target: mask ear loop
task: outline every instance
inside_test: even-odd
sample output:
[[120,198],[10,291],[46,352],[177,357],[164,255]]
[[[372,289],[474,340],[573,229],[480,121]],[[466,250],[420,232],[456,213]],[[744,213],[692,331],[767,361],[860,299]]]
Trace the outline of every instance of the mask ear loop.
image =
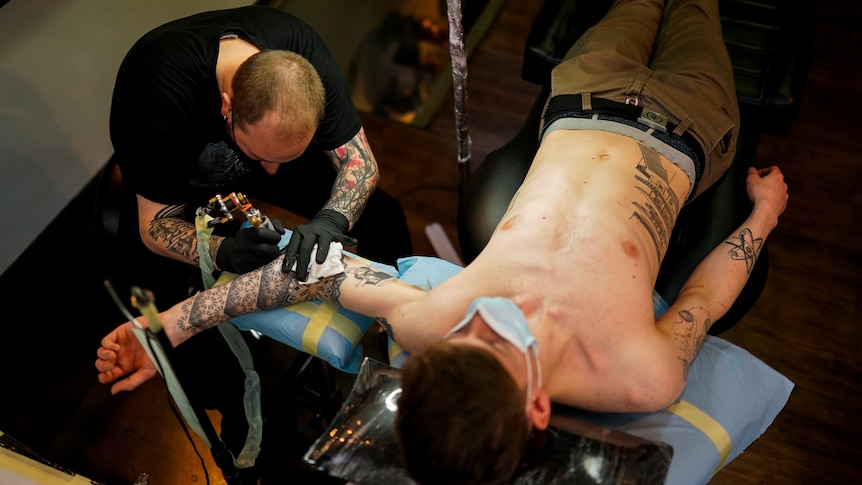
[[531,349],[536,362],[536,368],[537,380],[536,391],[541,387],[542,380],[541,373],[541,366],[538,354],[538,346],[535,342],[524,354],[527,366],[527,372],[526,407],[525,412],[529,415],[530,402],[532,395],[531,391],[533,376],[530,354]]
[[535,342],[531,348],[532,348],[536,363],[537,383],[536,389],[538,390],[542,385],[542,372],[541,365],[538,352],[538,344]]

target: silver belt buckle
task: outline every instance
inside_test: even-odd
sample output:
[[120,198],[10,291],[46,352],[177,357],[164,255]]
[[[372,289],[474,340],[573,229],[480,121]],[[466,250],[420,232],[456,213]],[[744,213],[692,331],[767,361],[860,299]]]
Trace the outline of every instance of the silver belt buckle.
[[662,114],[644,107],[637,121],[656,130],[667,133],[667,127],[668,121],[666,117]]

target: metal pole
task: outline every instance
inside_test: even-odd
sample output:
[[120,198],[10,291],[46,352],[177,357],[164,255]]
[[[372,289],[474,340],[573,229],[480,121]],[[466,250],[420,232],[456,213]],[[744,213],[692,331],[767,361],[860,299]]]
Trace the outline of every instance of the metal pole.
[[461,8],[461,0],[447,0],[447,12],[449,28],[449,42],[453,81],[456,136],[458,147],[458,166],[461,177],[459,189],[459,193],[463,191],[469,179],[469,163],[471,156],[471,142],[467,126],[467,97],[466,88],[467,66],[467,54],[464,43]]

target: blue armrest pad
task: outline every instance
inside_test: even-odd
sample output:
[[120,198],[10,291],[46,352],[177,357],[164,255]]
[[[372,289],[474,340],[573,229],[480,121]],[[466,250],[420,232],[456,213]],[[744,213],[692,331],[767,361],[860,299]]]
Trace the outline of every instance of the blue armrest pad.
[[706,484],[712,476],[738,456],[768,428],[786,403],[793,388],[792,382],[743,349],[718,337],[708,336],[700,352],[691,367],[688,384],[678,402],[659,412],[643,414],[592,413],[565,407],[554,410],[568,416],[619,430],[644,438],[670,444],[675,451],[666,481],[667,485]]

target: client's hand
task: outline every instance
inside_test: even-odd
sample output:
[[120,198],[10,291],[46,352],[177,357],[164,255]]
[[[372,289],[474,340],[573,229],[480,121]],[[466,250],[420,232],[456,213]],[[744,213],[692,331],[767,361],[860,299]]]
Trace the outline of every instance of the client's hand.
[[769,218],[770,230],[777,225],[778,217],[785,211],[788,200],[788,187],[780,170],[776,165],[763,169],[749,168],[746,183],[747,191],[750,199],[754,205],[754,210],[760,212]]
[[[98,377],[99,382],[105,384],[117,381],[111,388],[111,393],[115,394],[122,391],[131,391],[155,375],[156,369],[152,361],[133,333],[134,325],[130,322],[126,322],[114,330],[102,339],[101,346],[97,351],[97,358],[95,365],[99,372]],[[137,319],[143,323],[143,317]]]

